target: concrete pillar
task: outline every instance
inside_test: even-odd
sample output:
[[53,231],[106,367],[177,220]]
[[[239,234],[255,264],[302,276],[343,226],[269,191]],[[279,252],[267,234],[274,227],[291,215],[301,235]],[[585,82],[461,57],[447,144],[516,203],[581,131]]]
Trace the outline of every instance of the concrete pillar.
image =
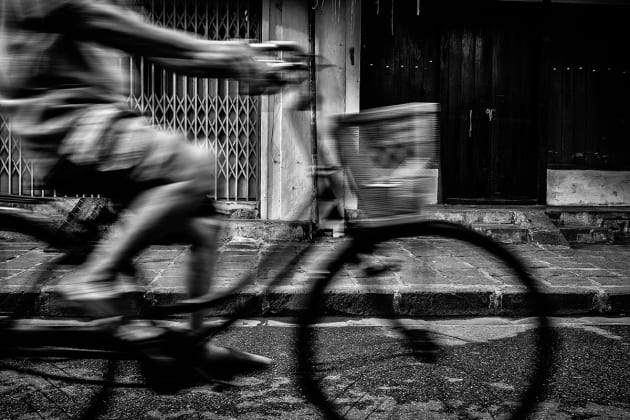
[[[271,220],[309,220],[312,192],[312,183],[310,175],[311,158],[310,153],[309,111],[298,111],[287,108],[295,99],[296,91],[286,91],[263,99],[261,122],[261,218]],[[296,42],[308,51],[308,15],[307,2],[300,0],[264,0],[263,5],[263,40],[288,40]]]
[[[296,91],[287,91],[263,99],[261,125],[261,219],[309,220],[312,194],[311,166],[310,111],[297,111],[286,108],[295,100]],[[320,2],[315,16],[316,52],[327,60],[333,66],[318,72],[316,81],[319,94],[317,122],[318,126],[318,153],[321,162],[325,156],[334,161],[334,152],[330,146],[328,117],[335,114],[359,111],[359,98],[361,39],[361,1],[349,0],[345,2]],[[308,15],[310,3],[304,0],[263,0],[263,40],[289,40],[297,42],[308,51]],[[357,209],[356,198],[346,193],[345,208]]]
[[[358,112],[360,108],[359,100],[360,88],[361,38],[361,2],[357,0],[349,0],[341,3],[331,2],[318,9],[316,16],[316,53],[326,59],[333,66],[318,73],[317,83],[320,96],[318,103],[318,153],[322,162],[327,159],[336,164],[335,153],[330,137],[330,117],[337,114]],[[344,200],[344,209],[357,209],[357,198],[346,189]]]

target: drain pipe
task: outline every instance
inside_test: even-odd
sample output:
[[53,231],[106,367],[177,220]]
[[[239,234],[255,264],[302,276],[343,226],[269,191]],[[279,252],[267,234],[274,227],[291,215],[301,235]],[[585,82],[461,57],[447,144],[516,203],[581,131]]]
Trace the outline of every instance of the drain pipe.
[[312,180],[313,180],[312,191],[311,220],[314,225],[314,233],[319,229],[318,192],[318,183],[317,174],[318,156],[317,117],[317,113],[316,58],[316,48],[315,19],[316,7],[311,6],[312,0],[307,1],[308,13],[308,30],[309,52],[310,59],[309,66],[309,87],[310,111],[311,115],[310,124],[311,150]]

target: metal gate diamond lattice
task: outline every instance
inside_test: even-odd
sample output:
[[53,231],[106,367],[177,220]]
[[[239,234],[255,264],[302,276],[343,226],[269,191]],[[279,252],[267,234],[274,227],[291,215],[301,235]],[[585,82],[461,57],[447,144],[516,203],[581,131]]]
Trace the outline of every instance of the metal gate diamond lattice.
[[2,115],[0,115],[0,193],[19,195],[34,195],[34,169],[31,161],[23,157],[21,144],[12,134],[10,122]]
[[[129,74],[129,102],[131,106],[150,118],[155,125],[167,130],[177,130],[185,133],[189,141],[215,154],[217,163],[214,189],[215,199],[235,201],[254,201],[258,199],[259,189],[260,101],[258,97],[246,95],[247,87],[234,81],[181,76],[152,64],[142,57],[127,57],[122,60],[123,70]],[[260,0],[131,0],[132,5],[142,12],[148,20],[161,26],[195,33],[199,38],[216,40],[239,39],[260,40],[262,6]],[[0,115],[0,193],[25,195],[51,195],[55,192],[35,189],[35,168],[23,155],[19,140],[12,135],[9,121]]]
[[[143,57],[130,57],[123,62],[129,68],[129,101],[131,106],[150,117],[153,123],[165,129],[183,131],[192,142],[216,155],[215,199],[235,201],[257,201],[259,193],[260,102],[258,97],[246,95],[247,87],[237,81],[181,76],[152,64]],[[215,40],[239,39],[260,40],[261,14],[261,2],[256,0],[134,0],[134,4],[150,22],[166,27],[194,33],[200,38]]]

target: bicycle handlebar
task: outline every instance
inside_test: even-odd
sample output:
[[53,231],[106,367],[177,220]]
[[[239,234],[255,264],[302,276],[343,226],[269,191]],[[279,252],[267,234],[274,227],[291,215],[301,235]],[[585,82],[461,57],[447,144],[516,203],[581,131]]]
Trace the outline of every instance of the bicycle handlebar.
[[296,53],[299,55],[305,55],[306,53],[296,42],[292,41],[267,41],[269,42],[253,43],[249,44],[251,48],[262,51],[280,52],[287,51]]
[[254,93],[269,93],[272,91],[278,90],[288,85],[299,85],[308,80],[310,70],[313,68],[319,69],[331,66],[332,65],[320,56],[308,53],[294,41],[269,41],[260,43],[250,43],[249,46],[254,50],[254,60],[266,66],[269,71],[261,80],[249,81],[250,90]]

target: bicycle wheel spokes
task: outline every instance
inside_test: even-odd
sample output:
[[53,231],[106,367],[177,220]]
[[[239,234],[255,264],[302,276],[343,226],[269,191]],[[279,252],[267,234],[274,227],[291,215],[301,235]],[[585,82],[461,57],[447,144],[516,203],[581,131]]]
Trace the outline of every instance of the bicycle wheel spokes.
[[[415,234],[430,233],[439,237],[419,237],[410,239],[407,248],[411,250],[408,260],[400,262],[399,276],[409,279],[412,274],[417,277],[415,286],[427,291],[456,283],[471,288],[495,278],[498,290],[500,284],[521,290],[524,303],[519,308],[518,318],[499,318],[439,320],[400,319],[415,314],[435,315],[439,310],[429,298],[416,300],[421,307],[413,307],[410,300],[401,299],[392,314],[397,318],[321,325],[323,314],[316,312],[331,277],[322,279],[315,287],[308,309],[300,325],[298,354],[303,387],[307,396],[327,417],[336,419],[393,418],[455,418],[485,416],[496,418],[523,418],[534,409],[536,401],[541,397],[551,364],[551,334],[548,322],[539,309],[547,304],[519,262],[501,247],[474,233],[449,224],[425,224],[422,229],[417,228]],[[387,263],[387,246],[401,246],[397,240],[377,246],[373,260]],[[441,310],[455,310],[457,305],[466,314],[465,299]],[[344,269],[353,270],[349,252],[344,258]],[[373,278],[365,278],[364,282],[367,288],[375,283]]]
[[[3,353],[0,359],[0,379],[1,401],[0,410],[2,417],[15,418],[22,416],[30,418],[94,418],[102,408],[109,391],[108,383],[112,381],[115,370],[115,361],[83,360],[69,360],[47,357],[44,350],[41,358],[26,358],[19,354],[13,359],[8,356],[12,352]],[[42,287],[55,284],[72,269],[74,261],[60,258],[71,245],[69,236],[55,232],[54,228],[46,224],[35,222],[29,218],[18,214],[3,214],[0,218],[0,231],[18,233],[4,233],[0,243],[0,311],[3,321],[0,325],[0,336],[4,337],[3,346],[21,344],[14,339],[7,339],[15,327],[20,324],[21,319],[36,313],[42,313]],[[47,311],[55,309],[45,305]]]

